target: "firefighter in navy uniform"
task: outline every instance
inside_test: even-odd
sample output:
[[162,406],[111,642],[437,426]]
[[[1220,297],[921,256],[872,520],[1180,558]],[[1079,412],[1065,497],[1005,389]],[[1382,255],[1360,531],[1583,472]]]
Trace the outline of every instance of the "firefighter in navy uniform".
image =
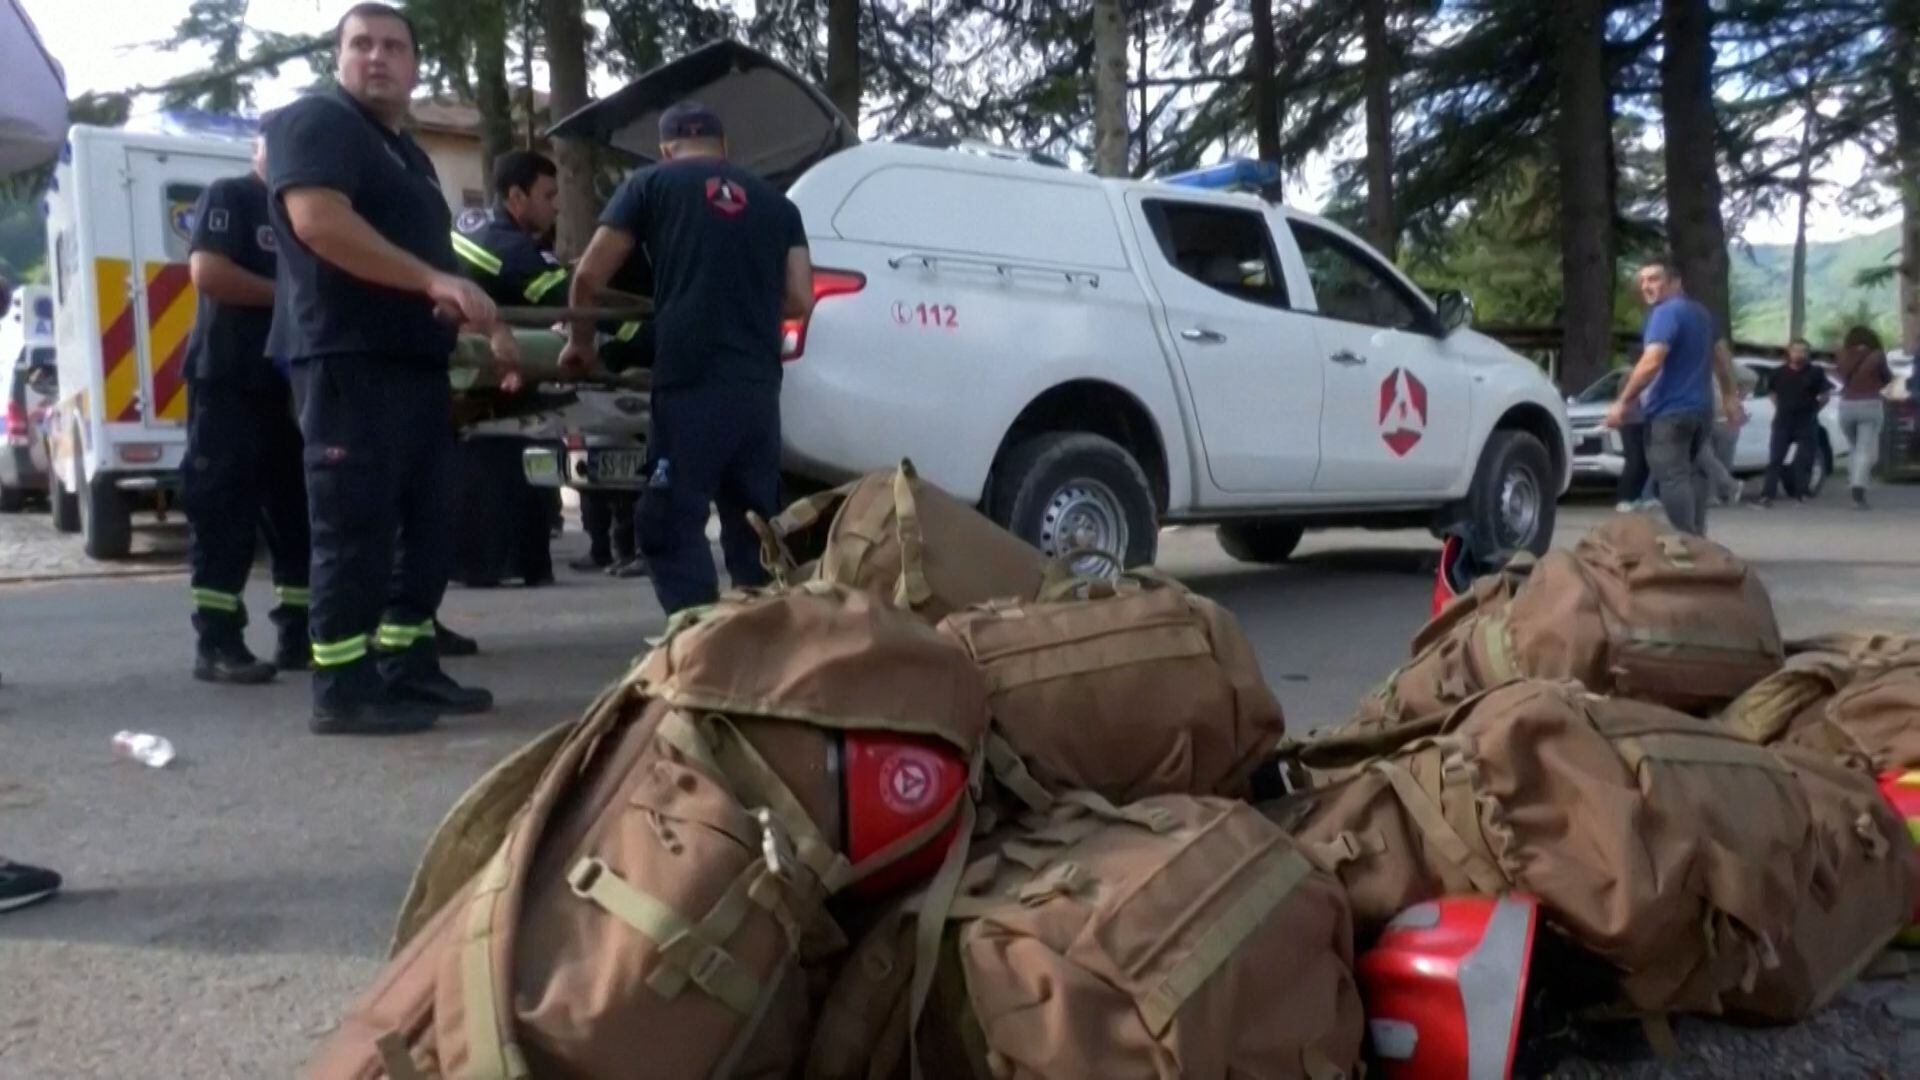
[[[636,529],[663,608],[669,613],[714,601],[719,587],[704,531],[711,508],[718,506],[727,572],[737,588],[765,583],[757,538],[745,520],[748,510],[769,516],[779,509],[781,318],[802,318],[811,310],[811,265],[798,209],[774,187],[728,161],[721,120],[707,108],[688,101],[667,109],[660,118],[661,163],[629,176],[607,207],[572,284],[573,305],[582,307],[640,251],[650,259],[653,283],[653,396],[647,481]],[[562,362],[571,368],[591,367],[597,358],[592,324],[575,323]]]
[[[195,210],[189,265],[199,304],[188,348],[188,449],[182,468],[182,501],[190,527],[191,592],[198,638],[194,676],[205,681],[248,684],[270,681],[276,670],[305,670],[309,664],[308,590],[310,543],[301,439],[288,382],[266,353],[274,305],[275,240],[268,214],[264,139],[256,140],[252,172],[210,184]],[[257,660],[243,641],[247,615],[242,593],[254,560],[256,537],[265,535],[278,604],[269,615],[279,632],[272,665]]]
[[417,45],[410,20],[385,4],[363,3],[350,8],[337,26],[337,87],[308,95],[267,120],[270,210],[279,246],[281,294],[268,348],[291,359],[303,433],[313,541],[311,624],[315,733],[388,734],[425,730],[442,713],[473,713],[491,708],[491,694],[455,683],[439,667],[434,620],[448,581],[451,521],[450,476],[453,431],[448,363],[459,322],[493,335],[503,389],[518,388],[517,355],[490,299],[458,272],[449,238],[452,221],[430,160],[402,129],[417,76]]

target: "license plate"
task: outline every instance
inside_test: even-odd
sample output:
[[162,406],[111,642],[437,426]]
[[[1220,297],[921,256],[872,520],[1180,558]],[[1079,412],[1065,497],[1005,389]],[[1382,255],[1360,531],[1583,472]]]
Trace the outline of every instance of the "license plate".
[[589,451],[588,472],[591,480],[597,483],[620,484],[637,484],[645,477],[646,451],[640,449],[623,450],[622,449]]
[[1575,451],[1577,455],[1588,456],[1597,455],[1603,453],[1603,439],[1598,436],[1586,436],[1577,441]]

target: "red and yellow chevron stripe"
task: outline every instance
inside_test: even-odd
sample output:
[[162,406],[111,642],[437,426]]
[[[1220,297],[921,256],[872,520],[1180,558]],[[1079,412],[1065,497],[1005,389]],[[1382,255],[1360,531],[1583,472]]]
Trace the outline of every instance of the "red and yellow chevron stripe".
[[195,321],[197,295],[192,285],[189,265],[182,263],[148,263],[145,268],[150,355],[153,366],[153,399],[159,406],[157,417],[164,421],[184,422],[187,415],[185,366],[188,341]]
[[139,420],[139,367],[136,355],[135,315],[130,299],[129,282],[131,263],[124,259],[100,258],[95,261],[98,324],[100,328],[104,379],[103,409],[107,422],[135,422]]

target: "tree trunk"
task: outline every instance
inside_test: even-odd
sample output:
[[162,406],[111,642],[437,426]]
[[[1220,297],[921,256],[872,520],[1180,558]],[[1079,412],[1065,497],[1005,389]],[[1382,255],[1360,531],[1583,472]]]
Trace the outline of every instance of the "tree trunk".
[[862,83],[859,31],[860,0],[827,0],[827,95],[857,131],[860,123]]
[[1103,176],[1123,176],[1127,174],[1128,142],[1128,123],[1126,94],[1128,33],[1123,0],[1093,0],[1094,94],[1095,133],[1095,170]]
[[1394,61],[1388,33],[1388,0],[1365,0],[1363,15],[1365,104],[1367,149],[1365,165],[1368,193],[1366,221],[1369,238],[1375,247],[1390,259],[1394,257],[1397,247],[1397,230],[1393,190],[1393,116],[1392,93]]
[[494,160],[514,149],[514,128],[511,97],[507,76],[507,33],[505,0],[490,0],[470,8],[474,19],[474,60],[476,72],[476,106],[480,115],[482,146],[482,175],[490,181]]
[[[558,121],[589,103],[586,27],[582,18],[581,0],[542,0],[549,70],[549,100],[551,115]],[[598,210],[593,188],[593,155],[590,145],[576,138],[555,138],[555,154],[559,175],[559,213],[556,232],[556,252],[564,261],[579,257],[594,230]]]
[[1252,114],[1259,157],[1263,160],[1277,162],[1280,157],[1280,127],[1279,106],[1274,79],[1277,56],[1273,7],[1274,0],[1251,0],[1252,42],[1248,74],[1251,85]]
[[538,146],[537,102],[533,82],[533,71],[535,47],[535,28],[537,13],[533,4],[526,4],[522,12],[521,41],[521,69],[526,149],[534,149]]
[[1902,344],[1912,354],[1920,354],[1920,91],[1912,67],[1916,47],[1920,47],[1920,0],[1887,0],[1889,47],[1885,54],[1889,62],[1898,188],[1903,211],[1901,230],[1901,255],[1897,280]]
[[1562,301],[1563,342],[1560,357],[1560,386],[1570,391],[1585,387],[1611,367],[1614,291],[1616,286],[1611,96],[1605,58],[1606,17],[1612,0],[1565,0],[1556,7],[1555,21],[1558,92],[1557,155],[1561,199]]
[[1807,229],[1811,198],[1813,151],[1812,143],[1817,115],[1813,98],[1810,94],[1804,103],[1806,115],[1804,120],[1800,163],[1796,189],[1798,200],[1797,224],[1792,261],[1790,291],[1789,341],[1796,340],[1806,335],[1807,303]]
[[1732,335],[1726,231],[1722,215],[1722,189],[1717,166],[1718,131],[1713,93],[1713,15],[1709,0],[1663,0],[1662,24],[1664,44],[1661,66],[1661,101],[1664,117],[1664,156],[1667,175],[1668,233],[1689,294],[1709,308],[1723,337]]

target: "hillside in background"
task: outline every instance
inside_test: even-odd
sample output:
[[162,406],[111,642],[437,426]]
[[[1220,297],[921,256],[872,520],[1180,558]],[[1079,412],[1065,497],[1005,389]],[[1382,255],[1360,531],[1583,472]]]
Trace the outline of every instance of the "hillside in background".
[[[1845,327],[1864,320],[1890,341],[1898,338],[1898,311],[1895,284],[1891,281],[1865,288],[1857,282],[1861,273],[1895,264],[1900,243],[1897,226],[1880,232],[1840,241],[1810,245],[1808,255],[1808,337],[1819,347],[1828,347]],[[1784,343],[1788,335],[1792,245],[1765,245],[1748,248],[1736,245],[1730,253],[1736,337],[1758,343]]]

